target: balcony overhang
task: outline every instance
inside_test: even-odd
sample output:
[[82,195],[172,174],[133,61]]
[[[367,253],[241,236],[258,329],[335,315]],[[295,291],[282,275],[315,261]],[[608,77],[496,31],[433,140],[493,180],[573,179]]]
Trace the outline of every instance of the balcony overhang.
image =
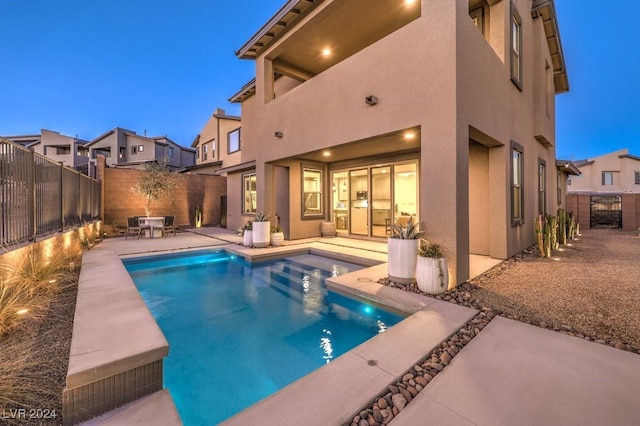
[[555,8],[553,0],[533,0],[532,9],[531,13],[533,18],[541,18],[543,21],[543,25],[548,45],[551,56],[554,76],[555,94],[562,93],[569,91],[569,85],[566,67],[562,47]]
[[[255,59],[268,48],[275,46],[266,59],[273,60],[274,72],[303,81],[308,79],[381,39],[419,17],[421,12],[421,3],[417,1],[409,2],[405,0],[352,0],[348,1],[328,0],[291,0],[236,53],[239,58],[248,59]],[[303,26],[297,25],[306,18]]]

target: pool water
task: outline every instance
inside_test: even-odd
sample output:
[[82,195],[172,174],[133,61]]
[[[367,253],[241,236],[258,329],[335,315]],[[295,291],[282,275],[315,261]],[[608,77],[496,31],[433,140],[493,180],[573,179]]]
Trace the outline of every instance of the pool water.
[[402,317],[327,290],[324,278],[360,269],[360,266],[313,255],[301,255],[264,263],[250,264],[223,251],[209,251],[131,259],[124,262],[146,303],[169,342],[170,352],[164,363],[164,386],[169,389],[185,425],[211,425],[224,420],[327,363],[403,319]]

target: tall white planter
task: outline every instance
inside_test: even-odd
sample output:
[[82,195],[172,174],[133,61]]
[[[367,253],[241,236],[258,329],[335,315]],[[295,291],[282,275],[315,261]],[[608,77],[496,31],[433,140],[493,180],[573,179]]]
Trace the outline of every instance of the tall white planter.
[[270,222],[253,222],[253,245],[258,248],[263,248],[268,246],[270,242],[271,227]]
[[249,247],[252,245],[253,239],[253,231],[251,230],[245,230],[243,234],[243,245],[247,247]]
[[403,284],[409,284],[415,282],[416,265],[417,261],[417,255],[419,239],[404,239],[388,238],[388,274],[390,279],[395,282]]
[[433,258],[418,256],[417,258],[416,277],[418,288],[422,291],[428,294],[434,295],[442,293],[448,289],[448,272],[446,259],[444,257],[438,258]]

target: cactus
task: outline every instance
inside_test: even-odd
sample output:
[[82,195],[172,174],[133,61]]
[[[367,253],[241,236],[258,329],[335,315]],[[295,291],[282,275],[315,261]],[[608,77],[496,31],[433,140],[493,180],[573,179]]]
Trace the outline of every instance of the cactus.
[[536,239],[538,248],[541,257],[545,257],[544,246],[544,238],[543,231],[544,227],[543,222],[543,218],[540,214],[536,219],[534,225],[535,223],[535,227]]
[[548,257],[547,258],[551,257],[552,239],[552,228],[550,224],[549,220],[547,220],[544,226],[544,257]]
[[202,211],[200,210],[200,206],[197,206],[195,209],[195,226],[196,228],[200,228],[202,225]]
[[567,237],[567,232],[566,228],[567,224],[566,212],[560,207],[557,212],[558,224],[558,244],[566,245]]

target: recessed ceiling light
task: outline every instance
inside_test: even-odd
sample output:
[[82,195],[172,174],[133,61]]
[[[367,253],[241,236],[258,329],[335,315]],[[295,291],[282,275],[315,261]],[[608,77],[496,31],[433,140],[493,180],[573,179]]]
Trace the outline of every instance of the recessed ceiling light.
[[415,138],[415,133],[411,132],[405,132],[404,134],[404,138],[408,140],[411,140]]
[[329,56],[331,54],[331,50],[328,48],[324,48],[322,51],[323,56]]
[[407,5],[411,5],[415,3],[415,0],[405,0],[405,4]]
[[325,157],[328,157],[332,154],[328,151],[325,151],[321,154]]

